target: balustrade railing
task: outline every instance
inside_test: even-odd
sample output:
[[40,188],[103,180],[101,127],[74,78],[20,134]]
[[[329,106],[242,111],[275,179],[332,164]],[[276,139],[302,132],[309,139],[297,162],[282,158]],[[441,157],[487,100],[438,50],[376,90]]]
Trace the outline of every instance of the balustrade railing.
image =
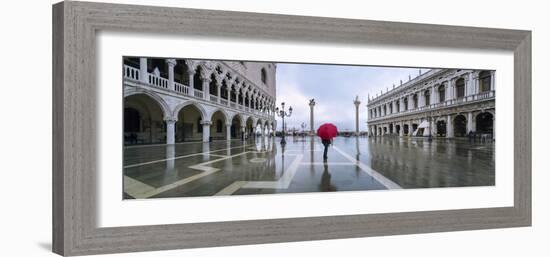
[[168,83],[170,82],[166,79],[161,77],[158,77],[152,74],[148,74],[148,83],[154,86],[166,89],[168,88]]
[[236,104],[234,102],[230,102],[230,106],[233,108],[236,108]]
[[456,105],[466,103],[472,101],[482,100],[491,98],[495,97],[495,91],[489,91],[458,98],[457,98],[434,104],[428,106],[424,106],[412,109],[409,109],[402,112],[392,113],[386,115],[376,116],[369,120],[376,120],[386,118],[405,113],[409,113],[420,112],[429,109],[433,109]]
[[218,101],[218,97],[214,95],[210,95],[210,97],[209,97],[211,102],[217,103]]
[[179,82],[174,82],[174,90],[177,92],[181,93],[185,95],[189,95],[189,87],[185,85],[178,83]]
[[204,96],[204,95],[203,91],[202,91],[195,89],[194,92],[194,96],[198,98],[203,98]]
[[220,98],[220,103],[223,105],[227,105],[228,104],[227,100],[222,98],[221,100]]
[[130,66],[126,65],[124,65],[124,77],[130,79],[135,80],[139,80],[140,76],[140,70]]

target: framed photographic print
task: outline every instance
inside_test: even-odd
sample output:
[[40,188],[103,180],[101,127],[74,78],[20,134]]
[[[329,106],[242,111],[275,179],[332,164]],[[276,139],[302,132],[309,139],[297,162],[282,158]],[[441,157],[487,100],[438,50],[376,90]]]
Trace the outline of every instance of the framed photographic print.
[[234,12],[69,1],[53,5],[53,125],[54,129],[53,188],[53,251],[62,255],[78,255],[358,237],[525,226],[531,225],[531,33],[527,31]]

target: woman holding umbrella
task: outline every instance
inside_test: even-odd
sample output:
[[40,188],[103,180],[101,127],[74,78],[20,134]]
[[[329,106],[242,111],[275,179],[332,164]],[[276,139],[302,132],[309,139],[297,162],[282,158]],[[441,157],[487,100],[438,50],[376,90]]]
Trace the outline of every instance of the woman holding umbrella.
[[324,146],[324,150],[323,159],[326,160],[328,159],[327,153],[328,151],[328,146],[332,143],[332,139],[337,136],[338,131],[336,126],[330,123],[325,123],[318,128],[317,133],[317,134],[321,139]]

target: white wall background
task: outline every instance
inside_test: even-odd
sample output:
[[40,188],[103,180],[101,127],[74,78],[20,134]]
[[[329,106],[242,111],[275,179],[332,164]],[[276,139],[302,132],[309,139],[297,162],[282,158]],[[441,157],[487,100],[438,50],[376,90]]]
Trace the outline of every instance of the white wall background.
[[[550,125],[545,102],[550,91],[547,84],[546,71],[550,54],[550,28],[544,1],[516,1],[512,2],[463,0],[451,2],[421,0],[411,1],[357,1],[345,0],[320,2],[314,1],[279,0],[275,1],[212,0],[174,1],[129,0],[113,2],[153,3],[183,7],[337,17],[508,28],[533,30],[533,227],[521,228],[412,235],[260,245],[124,254],[116,256],[330,256],[338,255],[353,256],[401,255],[412,256],[550,256],[547,244],[550,233],[550,211],[549,202],[550,188],[547,184],[550,179],[548,166],[545,161],[548,143],[545,127]],[[2,78],[0,82],[0,152],[0,196],[2,200],[0,211],[0,256],[55,256],[50,252],[51,242],[51,7],[52,1],[30,1],[10,1],[3,4],[1,19],[2,32],[0,63]]]

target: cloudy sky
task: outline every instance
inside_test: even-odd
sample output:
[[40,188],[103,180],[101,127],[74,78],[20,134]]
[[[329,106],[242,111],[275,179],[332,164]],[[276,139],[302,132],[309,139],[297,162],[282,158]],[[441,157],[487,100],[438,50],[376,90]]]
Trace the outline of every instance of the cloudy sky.
[[[361,101],[360,110],[360,130],[366,131],[367,111],[366,107],[368,94],[372,95],[380,94],[381,89],[385,92],[387,88],[391,89],[394,85],[399,85],[400,81],[407,82],[410,74],[412,78],[418,75],[420,69],[414,68],[400,68],[330,65],[298,64],[278,63],[276,77],[277,81],[277,106],[280,107],[281,102],[285,102],[287,109],[289,105],[293,108],[292,116],[286,120],[288,130],[293,128],[300,129],[300,125],[305,122],[309,129],[309,99],[314,98],[316,102],[315,111],[315,129],[323,123],[330,122],[336,125],[340,131],[348,130],[353,131],[355,127],[355,108],[353,102],[357,95]],[[278,118],[278,130],[282,129],[280,119]],[[422,70],[423,74],[428,70]]]

